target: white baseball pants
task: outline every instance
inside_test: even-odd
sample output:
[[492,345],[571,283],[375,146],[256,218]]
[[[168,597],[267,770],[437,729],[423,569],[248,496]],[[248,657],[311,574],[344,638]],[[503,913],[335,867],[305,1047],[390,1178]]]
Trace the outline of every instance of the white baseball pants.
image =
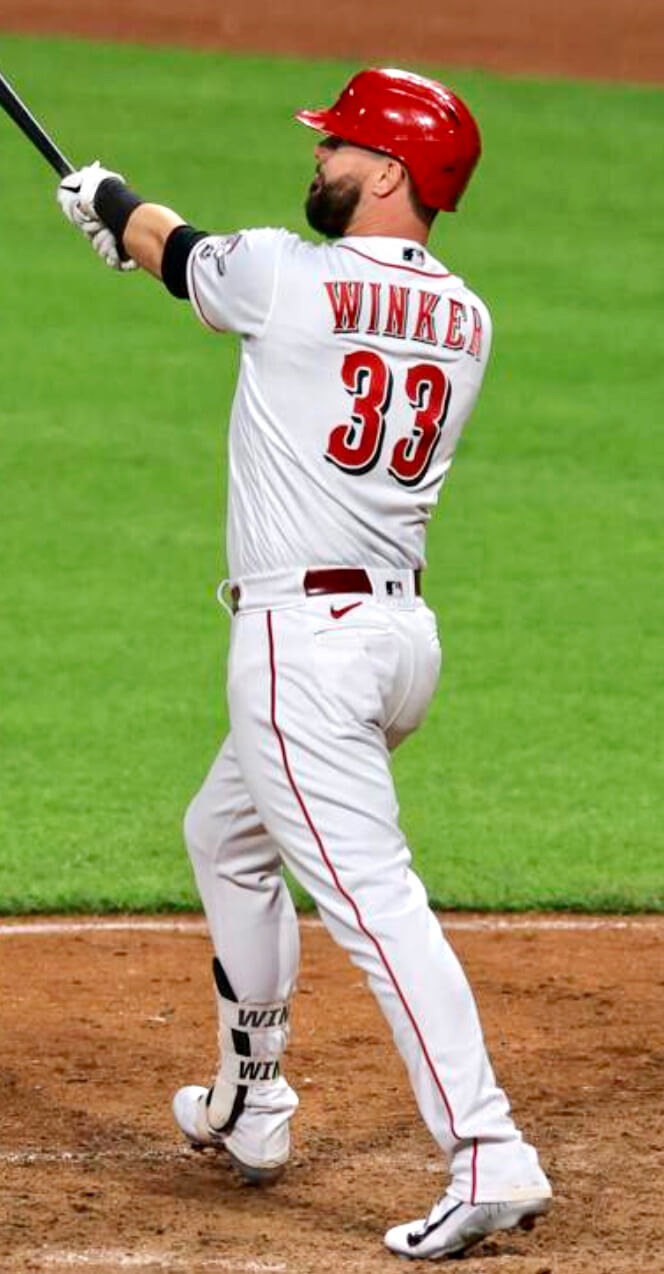
[[185,818],[185,835],[215,950],[240,1001],[269,1003],[288,998],[295,986],[299,957],[298,920],[281,872],[284,863],[313,898],[325,927],[365,974],[389,1025],[406,1066],[422,1117],[448,1159],[452,1195],[469,1202],[499,1201],[547,1187],[535,1153],[515,1127],[506,1097],[494,1080],[470,986],[428,905],[423,885],[411,869],[411,856],[399,824],[388,751],[421,723],[438,680],[441,659],[434,615],[413,593],[411,573],[389,571],[403,581],[401,595],[387,597],[384,572],[370,571],[375,595],[303,596],[298,574],[242,581],[242,608],[233,619],[228,684],[231,731]]

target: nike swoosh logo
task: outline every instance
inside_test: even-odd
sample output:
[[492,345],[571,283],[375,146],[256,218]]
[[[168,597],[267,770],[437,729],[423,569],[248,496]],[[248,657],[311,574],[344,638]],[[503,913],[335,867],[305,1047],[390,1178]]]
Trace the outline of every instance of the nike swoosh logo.
[[458,1202],[447,1211],[444,1214],[439,1220],[433,1223],[426,1223],[420,1231],[407,1233],[407,1243],[409,1247],[416,1247],[428,1236],[443,1225],[445,1221],[457,1211],[462,1206],[462,1202]]
[[330,614],[333,619],[340,619],[349,612],[364,604],[360,601],[338,608],[332,605],[330,607]]

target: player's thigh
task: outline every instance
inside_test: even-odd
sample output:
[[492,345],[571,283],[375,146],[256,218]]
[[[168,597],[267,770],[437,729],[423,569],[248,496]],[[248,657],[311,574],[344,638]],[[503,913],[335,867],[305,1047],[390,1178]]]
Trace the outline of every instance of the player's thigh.
[[214,862],[218,871],[231,873],[238,881],[244,875],[254,875],[260,868],[277,867],[280,861],[278,848],[263,822],[245,782],[238,760],[232,735],[228,735],[222,745],[200,789],[191,801],[184,818],[184,836],[191,858],[207,857]]
[[389,909],[402,885],[411,859],[401,828],[384,732],[375,718],[383,714],[385,677],[371,665],[364,642],[349,634],[321,647],[315,622],[300,612],[285,611],[244,616],[230,668],[229,701],[234,742],[244,780],[263,821],[279,846],[284,860],[320,905],[322,898],[331,904],[339,882],[359,899],[381,909]]

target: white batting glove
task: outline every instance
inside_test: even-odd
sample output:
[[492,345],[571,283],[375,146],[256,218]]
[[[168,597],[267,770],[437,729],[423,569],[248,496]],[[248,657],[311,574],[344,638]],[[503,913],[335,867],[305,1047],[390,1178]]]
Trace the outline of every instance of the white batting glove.
[[56,197],[64,214],[73,224],[82,229],[87,229],[91,221],[97,221],[98,226],[101,225],[94,208],[94,199],[98,188],[102,181],[111,177],[123,180],[120,174],[103,168],[97,160],[93,163],[64,177],[59,185]]
[[96,221],[97,230],[91,233],[84,231],[96,253],[104,260],[105,264],[111,268],[125,272],[138,268],[136,262],[130,258],[125,259],[120,257],[116,240],[112,232],[103,223]]
[[57,200],[65,216],[88,238],[94,249],[109,267],[127,272],[137,268],[133,259],[121,259],[115,238],[99,218],[93,205],[97,189],[104,180],[111,177],[123,180],[120,174],[103,168],[97,160],[93,163],[68,175],[61,181],[57,191]]

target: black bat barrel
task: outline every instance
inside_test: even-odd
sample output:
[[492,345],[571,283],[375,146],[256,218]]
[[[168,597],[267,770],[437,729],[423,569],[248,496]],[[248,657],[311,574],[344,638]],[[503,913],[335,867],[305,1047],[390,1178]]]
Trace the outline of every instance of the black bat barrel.
[[35,118],[3,75],[0,72],[0,104],[57,173],[63,177],[74,171],[74,167]]

